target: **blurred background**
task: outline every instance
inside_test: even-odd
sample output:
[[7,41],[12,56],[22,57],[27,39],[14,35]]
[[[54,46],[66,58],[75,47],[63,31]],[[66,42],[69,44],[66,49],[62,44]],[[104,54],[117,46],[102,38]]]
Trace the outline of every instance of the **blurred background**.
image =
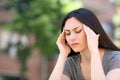
[[59,51],[56,45],[56,41],[59,34],[62,20],[67,13],[72,10],[84,7],[89,9],[93,11],[100,21],[103,26],[104,29],[113,42],[119,47],[120,47],[120,0],[0,0],[0,80],[48,80],[49,77],[53,69],[56,62]]

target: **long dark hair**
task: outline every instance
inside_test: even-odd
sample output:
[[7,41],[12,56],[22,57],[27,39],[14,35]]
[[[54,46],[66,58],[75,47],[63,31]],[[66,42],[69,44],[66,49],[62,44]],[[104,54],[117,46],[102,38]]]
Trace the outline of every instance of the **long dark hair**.
[[[67,14],[65,18],[63,20],[61,30],[62,32],[63,28],[64,27],[66,22],[69,18],[74,17],[78,20],[92,29],[96,34],[100,34],[99,41],[99,45],[98,46],[99,48],[103,48],[113,50],[119,50],[120,52],[120,49],[117,47],[116,46],[111,40],[106,33],[102,27],[99,21],[95,15],[93,14],[94,13],[89,10],[84,8],[80,8],[80,9],[75,10]],[[71,55],[75,54],[74,50],[73,52],[72,50],[70,54]]]

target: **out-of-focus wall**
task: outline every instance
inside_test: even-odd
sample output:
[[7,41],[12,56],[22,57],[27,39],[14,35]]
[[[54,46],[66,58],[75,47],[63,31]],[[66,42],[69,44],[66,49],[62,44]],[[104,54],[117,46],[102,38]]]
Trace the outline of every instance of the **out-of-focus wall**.
[[96,15],[100,21],[104,29],[108,35],[113,41],[114,39],[115,28],[116,28],[113,22],[113,18],[116,13],[117,6],[116,5],[114,0],[82,0],[86,8],[87,8],[93,11]]

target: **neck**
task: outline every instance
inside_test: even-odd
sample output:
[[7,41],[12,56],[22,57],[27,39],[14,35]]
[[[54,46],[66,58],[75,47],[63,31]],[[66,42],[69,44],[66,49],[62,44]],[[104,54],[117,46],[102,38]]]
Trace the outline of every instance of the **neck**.
[[86,63],[86,64],[90,64],[91,60],[91,55],[89,50],[87,49],[85,50],[80,52],[81,58],[81,64]]
[[[81,64],[90,64],[91,62],[91,54],[89,50],[90,49],[86,49],[86,50],[80,52],[81,58]],[[101,59],[102,60],[105,50],[106,49],[100,48],[99,47],[99,51]]]

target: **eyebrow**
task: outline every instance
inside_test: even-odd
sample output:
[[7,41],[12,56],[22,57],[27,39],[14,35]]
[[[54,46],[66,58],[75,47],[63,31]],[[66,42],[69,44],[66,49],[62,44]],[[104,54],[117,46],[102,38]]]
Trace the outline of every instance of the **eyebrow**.
[[[73,28],[72,30],[74,30],[80,27],[80,26]],[[70,31],[70,30],[64,29],[64,31]],[[82,28],[81,27],[81,29],[82,29]]]

